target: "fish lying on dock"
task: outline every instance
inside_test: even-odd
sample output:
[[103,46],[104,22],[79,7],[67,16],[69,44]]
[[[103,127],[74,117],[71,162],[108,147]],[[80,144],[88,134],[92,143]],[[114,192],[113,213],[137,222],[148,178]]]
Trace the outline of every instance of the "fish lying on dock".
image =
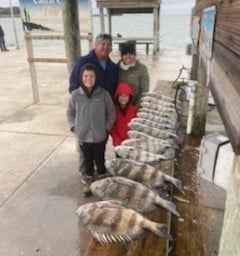
[[164,155],[160,154],[154,154],[150,152],[142,150],[141,149],[129,146],[128,146],[118,145],[120,146],[116,146],[114,150],[119,156],[123,158],[130,159],[142,162],[150,163],[154,163],[167,159]]
[[175,147],[177,147],[177,142],[175,138],[162,139],[158,138],[155,137],[147,134],[146,133],[134,130],[129,130],[127,134],[128,134],[129,138],[133,138],[137,139],[146,140],[150,142],[162,144],[166,145],[166,143],[171,145]]
[[137,116],[137,117],[149,120],[150,121],[158,122],[159,123],[163,123],[172,124],[175,128],[177,121],[176,117],[175,119],[171,119],[165,116],[166,117],[162,116],[155,115],[152,113],[150,113],[142,111],[138,111]]
[[135,130],[141,132],[142,132],[151,136],[161,139],[175,138],[177,137],[176,133],[174,133],[165,128],[165,130],[152,127],[151,127],[147,125],[135,122],[130,122],[129,121],[128,126],[131,130]]
[[77,211],[78,218],[80,223],[85,226],[90,230],[92,234],[100,243],[104,244],[118,242],[125,243],[135,239],[141,238],[145,235],[147,230],[152,232],[159,236],[168,239],[172,239],[168,231],[168,226],[164,224],[154,222],[149,220],[134,210],[125,208],[119,204],[115,204],[111,201],[102,201],[100,202],[96,202],[84,204],[79,207]]
[[161,99],[157,99],[159,98],[149,96],[143,95],[143,97],[141,97],[140,102],[144,102],[151,103],[155,105],[165,106],[166,107],[175,108],[175,104],[170,102],[165,101]]
[[124,206],[128,208],[131,208],[139,212],[148,212],[153,210],[157,208],[157,207],[161,207],[169,211],[175,215],[179,217],[180,215],[176,210],[176,206],[173,202],[166,200],[162,198],[155,192],[140,183],[124,177],[109,177],[104,179],[98,180],[92,183],[90,187],[93,194],[104,200],[109,200],[114,199],[122,201]]
[[166,142],[167,143],[162,143],[154,142],[149,140],[145,140],[132,138],[133,139],[127,139],[122,142],[121,145],[127,146],[131,146],[156,154],[161,154],[165,155],[165,151],[166,153],[169,149],[173,150],[175,156],[175,148],[177,148],[177,147],[170,144]]
[[[169,183],[176,187],[176,188],[184,194],[184,192],[182,189],[182,182],[178,179],[166,174],[155,167],[152,166],[145,163],[141,163],[127,159],[115,158],[110,161],[106,161],[106,165],[108,172],[114,176],[120,176],[125,177],[129,179],[131,179],[146,185],[152,188],[159,188],[163,187],[166,183]],[[165,165],[165,161],[164,161],[160,163],[164,165]],[[161,168],[164,169],[164,167]]]
[[[162,100],[163,101],[175,104],[175,100],[171,97],[167,96],[154,92],[145,92],[141,95],[144,97],[146,96]],[[178,104],[180,104],[180,101],[177,101]]]
[[174,115],[176,111],[175,108],[164,106],[150,103],[146,102],[145,103],[144,101],[140,103],[140,107],[143,108],[151,109],[155,111],[162,112],[166,111],[168,112],[172,112]]
[[160,129],[167,129],[173,132],[177,131],[176,130],[176,126],[175,125],[171,123],[172,124],[164,122],[162,123],[163,122],[158,122],[150,121],[150,120],[138,117],[131,119],[131,122],[136,123],[144,124],[149,126],[152,127]]

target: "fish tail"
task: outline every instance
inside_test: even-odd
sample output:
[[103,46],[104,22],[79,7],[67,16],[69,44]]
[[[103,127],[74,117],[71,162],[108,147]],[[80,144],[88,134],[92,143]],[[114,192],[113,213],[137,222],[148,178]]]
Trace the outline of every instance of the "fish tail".
[[160,198],[157,201],[156,199],[155,205],[161,206],[162,207],[166,209],[175,215],[179,217],[180,217],[180,214],[177,212],[176,207],[176,206],[173,202]]
[[169,182],[175,186],[182,194],[186,194],[185,193],[182,188],[182,183],[179,179],[172,177],[165,176],[165,180],[168,182]]
[[158,223],[148,220],[148,229],[154,233],[159,236],[167,239],[172,240],[172,238],[170,234],[169,235],[168,226],[165,224]]

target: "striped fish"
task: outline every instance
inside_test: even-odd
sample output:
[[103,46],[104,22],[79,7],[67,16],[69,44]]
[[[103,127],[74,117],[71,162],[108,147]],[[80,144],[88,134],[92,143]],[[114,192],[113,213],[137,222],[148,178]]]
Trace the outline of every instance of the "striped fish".
[[120,242],[121,243],[126,243],[132,240],[140,238],[144,236],[148,230],[163,238],[171,239],[168,229],[167,225],[151,221],[144,217],[133,209],[129,209],[125,208],[119,204],[114,204],[111,202],[105,201],[100,202],[96,202],[84,204],[79,207],[77,211],[79,222],[81,224],[89,229],[94,237],[101,243],[103,244]]
[[127,134],[128,134],[129,138],[134,138],[144,140],[148,140],[151,144],[152,142],[154,143],[165,144],[169,144],[173,146],[177,146],[176,141],[176,139],[174,138],[163,139],[157,138],[142,132],[131,130],[129,130]]
[[134,139],[134,138],[132,139],[127,139],[122,142],[121,145],[128,146],[130,146],[142,149],[143,150],[156,154],[161,154],[165,155],[165,152],[171,149],[174,151],[174,156],[175,154],[175,147],[172,145],[166,142],[167,143],[158,143],[148,140]]
[[130,159],[142,162],[151,163],[156,163],[162,160],[164,160],[167,158],[163,155],[159,154],[154,154],[150,152],[139,149],[134,147],[120,145],[115,147],[115,152],[121,157],[126,159]]
[[138,111],[138,112],[142,112],[154,115],[158,117],[162,117],[169,118],[171,120],[177,119],[176,118],[176,114],[174,112],[162,111],[152,110],[154,109],[140,107]]
[[147,96],[143,96],[142,98],[141,96],[140,102],[145,102],[154,104],[167,107],[174,108],[175,108],[175,104],[173,103],[164,101],[164,100],[153,97]]
[[135,130],[141,132],[142,132],[151,136],[161,139],[175,138],[177,137],[176,133],[174,133],[166,129],[165,130],[152,127],[149,126],[144,124],[134,122],[130,122],[129,124],[128,122],[128,126],[131,130]]
[[[168,102],[174,104],[175,104],[175,100],[171,97],[160,94],[156,92],[144,92],[142,95],[142,97],[145,97],[146,96],[162,100],[163,101]],[[180,101],[177,101],[177,104],[180,104]]]
[[161,198],[158,194],[140,183],[124,177],[109,177],[104,179],[98,180],[92,183],[90,187],[92,193],[98,197],[103,200],[109,200],[114,199],[122,201],[123,205],[128,208],[131,208],[139,212],[148,212],[154,210],[158,207],[164,208],[179,217],[180,216],[176,209],[176,205],[170,201]]
[[140,111],[140,109],[137,114],[137,117],[145,119],[156,122],[162,123],[173,124],[175,126],[177,122],[177,119],[172,118],[172,119],[167,116],[161,116],[152,114],[154,113],[149,113],[144,111]]
[[175,112],[175,108],[169,107],[164,106],[150,103],[146,102],[142,101],[144,102],[140,102],[140,107],[142,108],[151,109],[155,111],[161,112],[168,111],[166,112],[171,112],[175,114],[176,110]]
[[150,121],[150,120],[138,117],[131,119],[131,122],[134,122],[144,124],[149,126],[152,127],[160,129],[167,129],[172,131],[172,132],[176,131],[176,126],[174,124],[158,122]]
[[166,160],[159,163],[161,164],[157,168],[145,163],[141,163],[127,159],[115,158],[110,161],[106,161],[106,165],[109,173],[110,173],[114,176],[122,176],[136,181],[146,185],[153,188],[159,188],[163,187],[167,183],[174,185],[177,189],[183,193],[182,186],[182,182],[178,179],[177,179],[163,172],[171,168]]

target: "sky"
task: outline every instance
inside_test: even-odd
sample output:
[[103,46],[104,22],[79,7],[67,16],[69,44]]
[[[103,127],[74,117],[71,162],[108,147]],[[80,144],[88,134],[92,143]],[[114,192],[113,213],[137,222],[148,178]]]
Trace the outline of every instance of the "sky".
[[[173,14],[190,13],[191,9],[194,5],[195,4],[195,0],[162,0],[161,13],[164,14]],[[12,6],[19,6],[19,0],[0,0],[0,7],[9,7],[10,3],[10,1],[12,2]],[[95,13],[94,9],[96,9],[96,2],[95,0],[91,0],[92,2],[93,10]]]

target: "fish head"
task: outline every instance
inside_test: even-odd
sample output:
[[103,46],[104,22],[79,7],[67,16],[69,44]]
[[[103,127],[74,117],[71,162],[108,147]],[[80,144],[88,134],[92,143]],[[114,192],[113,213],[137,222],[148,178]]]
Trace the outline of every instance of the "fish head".
[[105,197],[107,193],[111,193],[112,187],[113,186],[111,186],[113,182],[112,183],[112,178],[108,177],[108,178],[101,179],[94,182],[90,185],[90,189],[94,195],[99,196],[97,197],[103,198]]
[[107,170],[112,176],[116,176],[117,175],[116,171],[120,163],[120,159],[118,158],[113,158],[115,159],[108,160],[107,159],[105,164],[107,169]]

